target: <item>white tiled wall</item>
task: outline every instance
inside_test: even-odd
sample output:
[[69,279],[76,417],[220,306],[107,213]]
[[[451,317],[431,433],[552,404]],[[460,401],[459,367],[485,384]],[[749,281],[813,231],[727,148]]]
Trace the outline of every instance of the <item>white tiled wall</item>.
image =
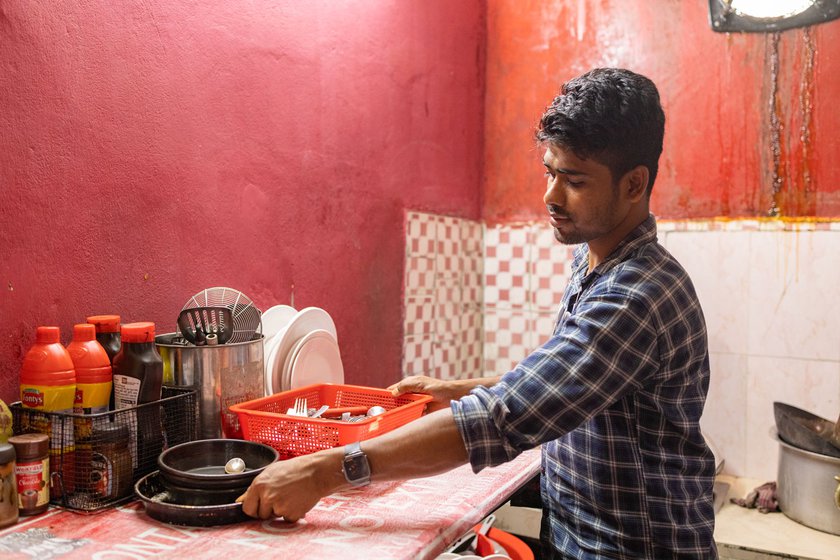
[[773,401],[782,401],[834,421],[840,412],[840,224],[793,224],[743,221],[725,225],[710,223],[705,231],[689,230],[679,223],[660,223],[660,237],[664,245],[681,261],[691,275],[703,305],[709,331],[712,374],[710,392],[702,421],[705,434],[719,447],[725,459],[727,473],[759,479],[776,480],[778,446],[773,438]]
[[[723,455],[727,474],[772,481],[776,476],[778,446],[770,434],[774,425],[772,403],[778,399],[834,421],[840,413],[840,223],[796,223],[747,221],[659,222],[660,241],[683,263],[695,283],[708,323],[712,374],[710,391],[702,422],[704,432]],[[484,227],[478,222],[409,211],[407,218],[404,374],[421,373],[441,378],[458,378],[505,373],[551,333],[554,317],[568,274],[572,248],[558,244],[544,224],[516,224]]]

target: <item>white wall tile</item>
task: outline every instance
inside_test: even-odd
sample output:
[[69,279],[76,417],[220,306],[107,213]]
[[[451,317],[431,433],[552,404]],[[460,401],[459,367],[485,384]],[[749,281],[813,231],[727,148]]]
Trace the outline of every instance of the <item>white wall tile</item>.
[[749,254],[750,232],[722,232],[718,231],[698,232],[681,232],[669,232],[664,237],[666,247],[685,268],[692,280],[703,308],[708,330],[710,351],[725,353],[747,353],[749,326],[746,322],[749,316],[748,312],[750,283]]
[[709,441],[717,448],[725,462],[724,473],[743,477],[747,472],[746,450],[747,436],[747,359],[746,355],[710,353],[710,384],[701,424],[702,431]]
[[775,480],[778,462],[778,445],[771,434],[774,430],[775,423],[772,402],[781,401],[834,421],[840,411],[840,363],[832,361],[804,360],[792,358],[764,357],[751,356],[747,364],[747,461],[745,474],[751,478]]
[[750,355],[805,358],[840,361],[840,257],[840,236],[835,232],[820,231],[812,232],[751,232],[749,268],[750,274],[748,333]]

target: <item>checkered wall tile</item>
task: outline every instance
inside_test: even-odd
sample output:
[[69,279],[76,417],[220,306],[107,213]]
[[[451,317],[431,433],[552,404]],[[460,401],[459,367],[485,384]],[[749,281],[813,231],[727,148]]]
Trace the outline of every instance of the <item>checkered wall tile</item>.
[[405,375],[424,374],[443,379],[454,379],[499,374],[507,371],[550,336],[569,270],[572,248],[559,244],[545,224],[519,224],[484,227],[480,222],[412,211],[406,213],[405,337],[403,369]]
[[483,354],[482,320],[483,278],[483,227],[481,223],[463,219],[411,211],[406,213],[406,243],[403,375],[423,374],[443,379],[453,379],[481,375]]

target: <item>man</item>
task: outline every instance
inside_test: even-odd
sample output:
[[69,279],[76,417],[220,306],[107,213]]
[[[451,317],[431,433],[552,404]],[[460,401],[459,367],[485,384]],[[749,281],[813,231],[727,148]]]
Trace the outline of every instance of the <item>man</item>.
[[[542,539],[548,558],[617,559],[716,558],[712,489],[714,460],[698,428],[709,381],[707,341],[703,313],[687,273],[656,240],[656,223],[649,211],[649,200],[662,148],[664,117],[655,85],[643,76],[622,69],[596,69],[568,82],[540,120],[537,139],[544,151],[547,185],[544,199],[556,239],[565,244],[579,244],[553,337],[501,378],[447,382],[414,376],[394,385],[393,392],[425,391],[449,406],[353,449],[352,458],[365,454],[373,481],[431,476],[469,461],[474,471],[511,460],[524,450],[543,444],[541,486],[544,505]],[[319,499],[347,485],[353,474],[342,474],[345,449],[332,449],[273,465],[259,476],[244,496],[244,512],[262,518],[278,515],[293,521],[303,516]]]

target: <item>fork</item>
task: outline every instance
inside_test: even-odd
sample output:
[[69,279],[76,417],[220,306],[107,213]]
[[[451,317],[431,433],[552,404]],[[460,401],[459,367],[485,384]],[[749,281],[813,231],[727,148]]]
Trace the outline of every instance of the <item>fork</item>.
[[294,407],[287,410],[287,415],[294,416],[308,417],[307,408],[307,398],[296,398],[295,400]]

